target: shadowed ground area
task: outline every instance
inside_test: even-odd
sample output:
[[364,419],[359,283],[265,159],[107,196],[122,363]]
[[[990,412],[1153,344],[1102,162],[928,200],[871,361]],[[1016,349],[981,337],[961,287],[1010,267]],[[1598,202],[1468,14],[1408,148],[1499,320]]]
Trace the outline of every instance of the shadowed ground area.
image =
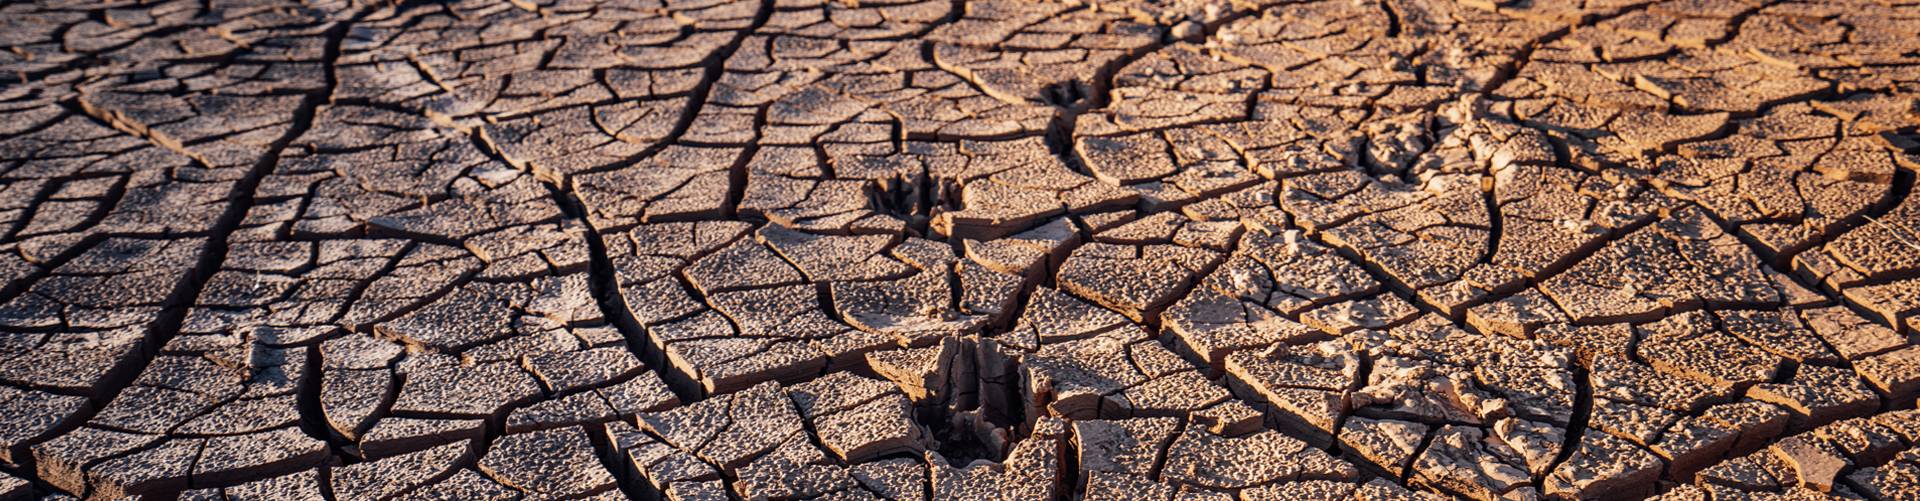
[[106,1],[0,4],[0,500],[409,499],[1145,500],[1920,499],[1920,199],[1911,196],[1920,164],[1920,4],[1912,0],[1128,0]]

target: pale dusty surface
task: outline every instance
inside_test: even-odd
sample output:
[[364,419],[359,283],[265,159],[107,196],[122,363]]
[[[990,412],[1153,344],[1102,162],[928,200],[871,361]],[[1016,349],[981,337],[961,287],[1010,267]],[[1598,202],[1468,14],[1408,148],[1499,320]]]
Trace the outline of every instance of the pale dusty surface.
[[6,3],[0,12],[0,318],[0,501],[31,499],[1184,499],[1920,499],[1920,200],[1911,196],[1920,150],[1920,5],[1910,0],[1099,0],[728,0],[367,2],[220,1]]

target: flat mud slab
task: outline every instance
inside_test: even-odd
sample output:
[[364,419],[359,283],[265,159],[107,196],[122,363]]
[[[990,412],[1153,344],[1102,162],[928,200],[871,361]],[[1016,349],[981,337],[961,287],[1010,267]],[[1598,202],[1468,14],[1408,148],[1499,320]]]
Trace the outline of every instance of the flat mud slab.
[[390,499],[1283,500],[1320,499],[1918,499],[1920,488],[1920,202],[1920,4],[1910,0],[1154,0],[112,1],[0,4],[0,500]]

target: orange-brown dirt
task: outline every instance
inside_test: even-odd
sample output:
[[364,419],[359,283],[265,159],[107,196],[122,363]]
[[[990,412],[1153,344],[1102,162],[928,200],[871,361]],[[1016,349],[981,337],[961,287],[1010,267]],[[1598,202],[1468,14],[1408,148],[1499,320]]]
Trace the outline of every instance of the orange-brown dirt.
[[905,500],[1698,499],[1920,500],[1920,200],[1910,196],[1920,164],[1920,4],[1912,0],[1121,0],[111,1],[0,4],[0,300],[0,499],[764,499]]

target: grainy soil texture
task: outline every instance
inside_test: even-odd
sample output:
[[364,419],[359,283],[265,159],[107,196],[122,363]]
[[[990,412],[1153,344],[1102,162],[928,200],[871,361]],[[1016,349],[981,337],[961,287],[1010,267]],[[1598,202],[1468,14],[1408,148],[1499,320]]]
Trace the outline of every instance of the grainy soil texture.
[[1920,0],[178,0],[47,1],[0,6],[0,500],[670,500],[1183,500],[1920,499],[1920,142]]

